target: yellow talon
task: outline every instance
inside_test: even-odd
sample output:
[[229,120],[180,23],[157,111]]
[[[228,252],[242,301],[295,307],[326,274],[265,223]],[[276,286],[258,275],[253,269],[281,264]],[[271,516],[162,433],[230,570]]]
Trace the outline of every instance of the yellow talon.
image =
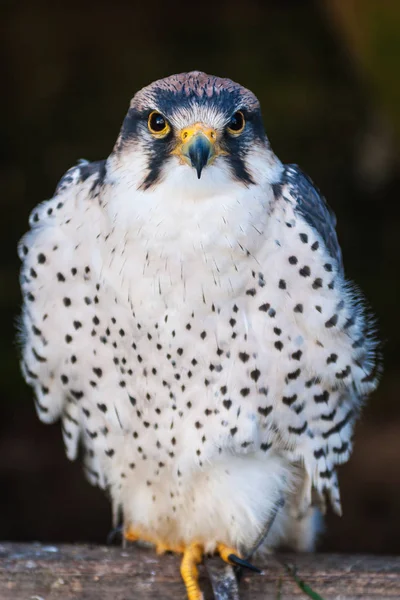
[[162,542],[158,542],[156,545],[156,553],[160,555],[161,554],[163,554],[167,552],[171,552],[175,553],[180,554],[184,553],[185,548],[182,544],[173,545]]
[[179,553],[183,553],[185,549],[183,545],[178,543],[176,544],[170,544],[166,542],[155,537],[145,533],[139,529],[136,529],[130,526],[125,529],[124,533],[124,537],[126,541],[133,542],[140,541],[148,543],[155,545],[157,554],[163,554],[167,552]]
[[[124,532],[125,539],[131,542],[140,541],[148,542],[155,545],[157,554],[163,554],[167,552],[179,553],[183,554],[180,570],[187,592],[187,600],[202,600],[203,596],[198,581],[199,576],[197,566],[202,561],[204,552],[204,545],[198,542],[193,542],[185,547],[182,543],[169,543],[165,540],[160,539],[145,533],[138,528],[128,526]],[[222,543],[217,543],[216,551],[224,562],[233,565],[240,565],[258,571],[255,567],[242,558],[240,554],[237,550]]]
[[246,568],[254,572],[261,573],[261,570],[257,567],[250,563],[248,559],[242,558],[241,554],[234,549],[225,545],[226,544],[219,543],[217,546],[217,550],[223,560],[229,564],[237,566]]
[[188,600],[202,600],[203,596],[198,583],[198,570],[196,565],[202,561],[203,555],[203,546],[198,543],[193,543],[185,548],[180,569],[183,580],[185,584],[188,598]]
[[235,555],[241,558],[240,554],[237,551],[237,550],[225,545],[226,544],[219,543],[217,546],[217,551],[224,562],[226,562],[229,564],[234,564],[229,558],[230,555]]
[[125,528],[124,535],[125,540],[132,542],[135,542],[142,538],[140,532],[133,529],[133,528],[130,527],[126,529]]

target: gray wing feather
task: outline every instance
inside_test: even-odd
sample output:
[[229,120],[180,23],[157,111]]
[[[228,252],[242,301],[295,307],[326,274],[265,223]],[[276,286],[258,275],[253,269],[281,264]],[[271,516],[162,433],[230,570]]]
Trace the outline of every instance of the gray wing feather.
[[336,232],[336,218],[334,213],[325,199],[311,180],[296,164],[285,165],[281,180],[277,185],[281,190],[283,186],[287,186],[290,194],[297,204],[295,209],[312,228],[316,230],[323,241],[330,255],[336,260],[340,270],[343,274],[343,266],[342,255]]

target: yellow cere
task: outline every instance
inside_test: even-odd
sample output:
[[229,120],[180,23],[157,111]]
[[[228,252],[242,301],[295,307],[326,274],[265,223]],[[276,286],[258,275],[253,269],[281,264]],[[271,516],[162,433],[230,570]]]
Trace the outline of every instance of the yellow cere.
[[182,142],[185,143],[189,142],[191,138],[198,134],[202,134],[214,145],[217,139],[217,135],[215,129],[209,127],[202,123],[198,122],[191,126],[185,128],[181,130],[179,136]]

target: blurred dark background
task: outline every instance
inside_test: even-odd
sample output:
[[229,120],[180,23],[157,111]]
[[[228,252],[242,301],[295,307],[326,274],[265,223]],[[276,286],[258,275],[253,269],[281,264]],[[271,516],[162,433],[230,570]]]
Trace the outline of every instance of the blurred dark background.
[[378,316],[385,347],[385,372],[380,388],[371,400],[356,431],[355,452],[350,462],[339,470],[345,515],[340,519],[329,514],[320,549],[332,551],[400,552],[400,320],[400,181],[399,164],[400,126],[400,3],[375,0],[258,1],[242,0],[176,2],[55,2],[19,0],[2,3],[2,43],[4,60],[1,101],[1,208],[0,262],[1,317],[0,358],[1,371],[0,468],[0,540],[104,541],[111,525],[108,499],[84,480],[79,464],[69,463],[63,453],[59,425],[45,426],[36,419],[30,390],[20,376],[14,326],[19,307],[17,241],[26,230],[28,214],[37,203],[51,196],[59,177],[79,158],[98,159],[108,156],[134,91],[155,79],[180,71],[198,69],[222,76],[228,76],[253,90],[261,100],[266,129],[274,149],[282,161],[299,163],[323,191],[338,216],[338,231],[344,254],[347,274],[361,286]]

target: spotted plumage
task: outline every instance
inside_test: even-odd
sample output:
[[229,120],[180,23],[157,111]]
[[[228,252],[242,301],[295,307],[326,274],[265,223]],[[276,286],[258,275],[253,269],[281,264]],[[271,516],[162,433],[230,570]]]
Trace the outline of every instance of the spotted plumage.
[[[109,490],[116,515],[122,511],[125,529],[139,531],[145,539],[173,547],[198,542],[211,553],[220,542],[246,553],[253,545],[281,496],[287,502],[278,514],[265,543],[272,548],[283,543],[300,550],[313,548],[318,518],[316,509],[328,494],[335,511],[341,512],[336,466],[350,457],[354,424],[364,399],[376,386],[379,373],[372,322],[357,291],[344,279],[341,253],[336,236],[334,216],[309,178],[296,165],[283,166],[271,150],[263,129],[258,101],[252,93],[230,81],[195,72],[164,79],[139,92],[132,102],[113,152],[106,161],[78,163],[61,179],[54,197],[38,206],[30,217],[30,230],[20,242],[21,279],[24,301],[21,330],[23,374],[34,390],[38,415],[46,423],[60,418],[67,456],[76,459],[79,445],[83,446],[85,471],[91,482]],[[149,115],[156,110],[167,123],[163,134],[149,132]],[[244,119],[243,131],[236,130]]]

